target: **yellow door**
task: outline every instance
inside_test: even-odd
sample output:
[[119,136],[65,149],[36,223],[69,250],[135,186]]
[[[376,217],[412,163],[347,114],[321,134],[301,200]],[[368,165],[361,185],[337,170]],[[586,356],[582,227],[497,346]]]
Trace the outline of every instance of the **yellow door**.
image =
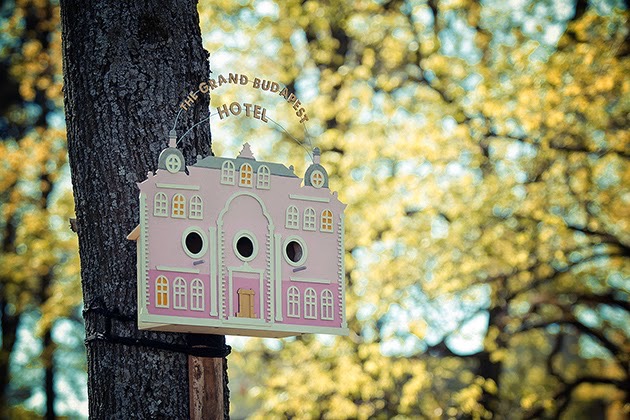
[[236,315],[238,317],[256,318],[254,311],[254,301],[255,293],[253,289],[238,289],[237,293],[238,295],[238,303],[239,309]]

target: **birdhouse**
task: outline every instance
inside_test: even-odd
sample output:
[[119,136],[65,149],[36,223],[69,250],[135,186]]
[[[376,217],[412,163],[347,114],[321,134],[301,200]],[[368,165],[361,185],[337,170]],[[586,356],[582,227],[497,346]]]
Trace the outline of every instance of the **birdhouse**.
[[313,162],[307,169],[302,180],[295,174],[292,166],[256,160],[247,142],[236,158],[210,156],[198,159],[194,165],[186,166],[182,152],[172,143],[160,153],[157,171],[138,184],[140,191],[140,223],[127,237],[137,242],[138,325],[140,329],[265,337],[282,337],[309,333],[348,335],[345,312],[344,227],[344,205],[329,189],[328,173],[320,163],[320,149],[313,150]]

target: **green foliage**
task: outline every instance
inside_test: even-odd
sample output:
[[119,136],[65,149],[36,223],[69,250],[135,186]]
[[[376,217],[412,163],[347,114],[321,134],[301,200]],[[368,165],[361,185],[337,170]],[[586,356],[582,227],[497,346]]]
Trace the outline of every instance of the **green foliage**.
[[[614,3],[521,2],[513,8],[498,1],[404,1],[366,2],[201,2],[200,10],[215,73],[239,72],[279,81],[296,90],[311,116],[308,127],[323,151],[322,160],[331,173],[331,185],[348,205],[346,227],[349,337],[331,340],[313,336],[282,340],[279,347],[253,339],[229,358],[250,385],[247,395],[260,403],[257,415],[341,418],[439,417],[526,418],[561,415],[586,418],[593,409],[620,416],[628,412],[630,291],[630,172],[628,11]],[[301,153],[286,135],[267,134],[277,142],[273,154]],[[239,99],[244,92],[226,89],[213,92],[213,105]],[[296,137],[302,130],[289,116],[281,121]],[[291,113],[280,104],[269,111],[278,120]],[[214,146],[223,141],[216,123],[213,127]]]

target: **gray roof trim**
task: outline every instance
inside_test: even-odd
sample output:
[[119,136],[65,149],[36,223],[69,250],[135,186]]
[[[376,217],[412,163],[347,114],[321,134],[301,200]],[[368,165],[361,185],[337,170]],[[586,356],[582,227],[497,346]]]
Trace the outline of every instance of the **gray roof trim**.
[[227,161],[232,161],[235,166],[235,170],[238,171],[243,163],[247,163],[251,165],[254,172],[257,172],[259,167],[263,165],[267,166],[270,170],[270,174],[281,176],[295,178],[299,178],[293,171],[282,164],[261,161],[257,161],[253,159],[243,158],[228,158],[209,156],[198,161],[192,166],[196,167],[216,169],[221,169],[224,162]]

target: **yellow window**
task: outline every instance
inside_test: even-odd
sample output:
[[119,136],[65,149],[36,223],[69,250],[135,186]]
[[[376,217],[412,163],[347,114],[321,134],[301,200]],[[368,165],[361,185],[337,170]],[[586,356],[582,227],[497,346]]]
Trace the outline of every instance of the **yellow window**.
[[248,187],[252,187],[252,183],[253,171],[251,164],[245,163],[241,165],[240,170],[240,176],[239,185],[242,186]]
[[333,216],[331,211],[329,210],[325,210],[322,212],[321,221],[321,231],[326,232],[333,232]]
[[173,198],[172,213],[172,217],[179,218],[185,218],[186,214],[186,201],[185,197],[181,194],[175,194]]
[[156,280],[156,307],[169,307],[169,301],[168,294],[169,290],[168,279],[163,276],[159,276]]

